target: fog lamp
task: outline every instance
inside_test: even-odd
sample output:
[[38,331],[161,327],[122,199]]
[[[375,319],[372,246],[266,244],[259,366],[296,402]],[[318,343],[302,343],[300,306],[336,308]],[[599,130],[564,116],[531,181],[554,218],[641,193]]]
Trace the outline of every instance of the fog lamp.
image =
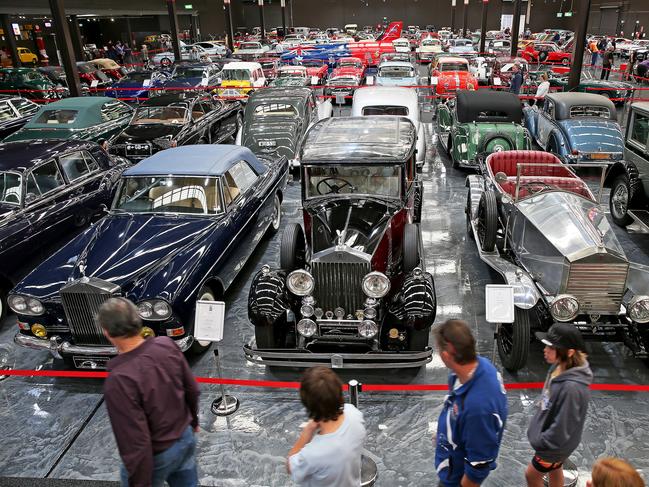
[[369,320],[365,320],[358,326],[358,332],[361,337],[367,338],[371,338],[375,336],[378,332],[378,327],[373,321]]
[[297,326],[297,330],[302,336],[307,337],[311,337],[316,333],[317,327],[316,323],[310,319],[303,319],[298,322]]
[[155,332],[149,327],[145,326],[142,328],[140,333],[141,337],[147,339],[145,338],[153,337],[155,336]]
[[365,308],[364,313],[365,318],[369,319],[373,319],[376,318],[377,312],[375,308],[367,307],[369,308]]
[[579,303],[573,296],[567,295],[558,295],[550,306],[550,311],[553,318],[561,322],[565,322],[573,320],[579,314]]
[[33,324],[31,327],[31,332],[36,336],[40,338],[45,338],[47,335],[47,331],[45,327],[41,324]]
[[314,313],[314,308],[312,305],[308,304],[303,304],[301,307],[300,311],[303,317],[311,317]]
[[645,323],[649,322],[649,296],[639,295],[634,297],[631,301],[629,305],[629,315],[633,321],[640,323]]

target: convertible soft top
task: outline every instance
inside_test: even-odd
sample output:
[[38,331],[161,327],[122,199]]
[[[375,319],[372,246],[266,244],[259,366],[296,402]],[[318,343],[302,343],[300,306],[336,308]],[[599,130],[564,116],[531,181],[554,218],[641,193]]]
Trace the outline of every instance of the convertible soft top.
[[477,91],[458,91],[457,95],[456,104],[457,121],[461,123],[482,122],[494,123],[503,122],[512,122],[520,124],[522,120],[522,108],[520,99],[516,94],[507,92],[487,90],[482,89]]
[[553,93],[546,95],[546,99],[551,100],[554,104],[555,109],[554,116],[556,120],[562,120],[571,118],[570,113],[572,107],[602,107],[609,108],[610,120],[617,120],[617,114],[614,103],[609,99],[603,95],[592,93],[580,93],[570,92],[568,93]]

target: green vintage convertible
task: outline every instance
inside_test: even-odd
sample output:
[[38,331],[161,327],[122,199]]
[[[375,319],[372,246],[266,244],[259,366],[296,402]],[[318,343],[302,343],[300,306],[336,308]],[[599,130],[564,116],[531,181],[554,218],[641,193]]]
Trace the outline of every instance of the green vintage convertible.
[[439,105],[437,109],[437,129],[439,140],[451,158],[454,167],[478,168],[478,158],[499,151],[530,149],[531,141],[529,134],[522,124],[522,107],[518,96],[513,93],[487,90],[457,92],[457,97]]

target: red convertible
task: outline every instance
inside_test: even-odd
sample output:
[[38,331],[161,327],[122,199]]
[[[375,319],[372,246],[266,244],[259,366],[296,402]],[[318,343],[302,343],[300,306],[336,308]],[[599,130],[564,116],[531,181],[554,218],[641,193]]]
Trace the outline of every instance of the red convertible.
[[442,56],[436,58],[430,66],[430,83],[433,87],[434,94],[439,95],[447,95],[455,92],[459,90],[472,89],[478,89],[478,79],[469,71],[469,63],[467,59],[455,56]]
[[552,64],[562,64],[566,66],[571,64],[572,58],[572,53],[570,52],[564,51],[554,43],[550,42],[542,43],[538,42],[528,44],[524,50],[519,50],[518,55],[530,62],[538,62]]
[[321,85],[325,84],[327,78],[328,70],[328,65],[324,61],[313,59],[309,60],[303,60],[300,64],[307,69],[307,73],[311,80],[311,85]]
[[360,79],[364,79],[367,65],[362,59],[354,57],[346,57],[340,59],[332,73],[332,78],[344,76],[347,77],[355,77]]

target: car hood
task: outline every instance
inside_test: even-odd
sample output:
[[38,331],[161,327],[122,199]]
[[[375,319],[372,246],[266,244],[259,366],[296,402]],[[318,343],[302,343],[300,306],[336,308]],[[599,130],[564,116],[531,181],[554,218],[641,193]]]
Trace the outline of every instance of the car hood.
[[375,84],[383,86],[418,86],[418,79],[415,77],[383,77],[377,76],[375,79]]
[[117,143],[147,141],[166,136],[175,136],[183,129],[183,125],[160,124],[139,124],[137,125],[130,125],[113,141]]
[[221,83],[220,87],[223,88],[244,88],[251,87],[251,82],[249,81],[227,80],[226,80]]
[[200,85],[202,81],[202,77],[190,77],[186,78],[172,79],[163,84],[163,88],[178,88],[191,87],[195,87]]
[[624,153],[624,141],[619,124],[615,121],[598,118],[585,118],[583,119],[575,119],[563,120],[559,122],[561,126],[568,135],[572,148],[582,152],[593,152]]
[[[249,148],[254,152],[258,154],[275,154],[285,156],[289,159],[293,159],[297,148],[298,138],[299,119],[286,117],[273,117],[273,121],[259,120],[248,122],[244,126],[242,141],[242,145]],[[260,147],[260,140],[269,141],[275,141],[276,146],[268,147]]]
[[[587,82],[581,84],[585,87],[610,88],[627,90],[634,88],[631,84],[624,82],[620,81],[608,80],[590,80]],[[593,91],[596,93],[597,95],[597,91]]]
[[40,139],[70,139],[74,133],[72,129],[60,128],[37,128],[31,129],[22,127],[23,128],[3,140],[3,142]]
[[363,70],[361,69],[350,67],[342,67],[334,69],[331,75],[332,78],[339,77],[359,77],[363,75]]

